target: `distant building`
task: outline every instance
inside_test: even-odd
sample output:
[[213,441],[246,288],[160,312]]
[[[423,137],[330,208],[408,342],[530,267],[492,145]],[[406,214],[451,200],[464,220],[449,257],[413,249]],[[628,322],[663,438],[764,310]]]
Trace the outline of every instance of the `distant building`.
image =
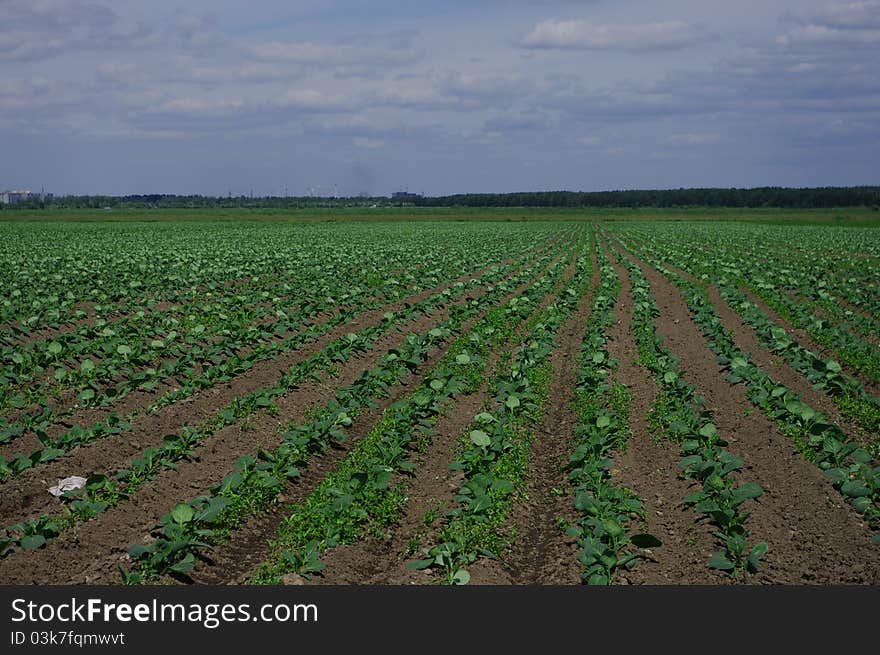
[[30,193],[27,191],[5,191],[0,194],[0,203],[7,204],[15,204],[27,198]]
[[50,193],[35,193],[28,190],[12,190],[0,192],[0,204],[15,204],[22,201],[37,199],[41,201],[52,200],[54,196]]
[[392,193],[391,198],[395,200],[401,200],[421,198],[421,194],[400,191]]

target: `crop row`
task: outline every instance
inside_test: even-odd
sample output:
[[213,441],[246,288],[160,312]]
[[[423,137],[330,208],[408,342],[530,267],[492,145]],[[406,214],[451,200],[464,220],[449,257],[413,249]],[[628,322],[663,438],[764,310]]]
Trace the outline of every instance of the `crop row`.
[[567,534],[577,539],[583,581],[592,585],[610,585],[617,571],[634,567],[645,554],[640,550],[661,546],[660,540],[649,534],[632,532],[631,523],[645,519],[644,504],[632,490],[615,485],[612,473],[614,453],[624,450],[629,436],[629,393],[626,386],[611,379],[617,364],[611,357],[607,347],[607,331],[614,321],[613,313],[621,286],[615,271],[600,250],[600,284],[594,295],[590,314],[580,351],[575,404],[578,420],[575,430],[575,448],[568,462],[568,478],[573,486],[573,505],[578,514],[576,523],[567,527]]
[[727,443],[718,432],[711,412],[706,408],[704,399],[696,394],[696,389],[682,377],[676,357],[663,344],[654,323],[659,311],[650,284],[638,266],[615,250],[617,260],[629,270],[634,304],[634,328],[641,362],[654,376],[661,389],[652,407],[652,421],[664,431],[667,436],[679,445],[682,458],[679,464],[685,477],[693,482],[698,489],[685,497],[683,502],[708,519],[716,528],[714,535],[721,547],[708,562],[709,567],[737,575],[744,570],[755,571],[768,546],[766,542],[749,543],[750,533],[746,525],[749,515],[744,508],[746,501],[759,497],[764,491],[754,482],[739,483],[735,474],[743,469],[744,461],[724,449]]
[[555,304],[549,306],[530,319],[527,332],[520,345],[513,353],[501,358],[489,383],[491,398],[484,410],[476,415],[461,440],[458,455],[450,468],[463,471],[464,476],[455,499],[455,506],[445,514],[434,545],[424,549],[425,557],[410,562],[412,568],[430,568],[442,573],[445,581],[451,584],[466,584],[471,579],[468,568],[481,557],[499,558],[509,539],[504,530],[507,515],[512,502],[522,491],[536,427],[540,422],[552,368],[550,361],[559,327],[576,310],[583,295],[589,288],[591,273],[589,250],[585,250],[578,261],[577,272]]
[[731,383],[744,383],[747,387],[750,401],[778,424],[781,430],[795,442],[804,456],[821,469],[843,496],[866,520],[875,530],[880,528],[880,467],[873,462],[870,453],[857,443],[849,440],[839,427],[828,418],[805,403],[794,393],[752,362],[747,354],[737,347],[729,331],[724,327],[704,289],[655,261],[658,270],[681,289],[694,320],[700,326],[712,349],[719,357],[719,362],[729,373],[728,378]]

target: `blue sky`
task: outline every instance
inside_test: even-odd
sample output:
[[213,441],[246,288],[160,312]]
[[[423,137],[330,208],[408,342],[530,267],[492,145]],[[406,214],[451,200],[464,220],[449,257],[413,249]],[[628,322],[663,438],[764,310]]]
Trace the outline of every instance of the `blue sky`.
[[306,194],[384,194],[403,189],[431,194],[552,189],[586,190],[704,186],[812,186],[880,183],[880,2],[671,0],[661,3],[633,0],[478,0],[445,2],[204,0],[135,2],[127,0],[0,0],[0,188],[46,188],[57,193]]

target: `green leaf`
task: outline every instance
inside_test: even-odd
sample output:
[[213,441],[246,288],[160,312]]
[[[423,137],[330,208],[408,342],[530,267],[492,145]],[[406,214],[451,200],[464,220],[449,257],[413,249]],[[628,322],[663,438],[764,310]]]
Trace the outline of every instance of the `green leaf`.
[[724,551],[719,551],[713,555],[708,564],[710,568],[727,571],[735,569],[734,563],[730,561]]
[[869,452],[862,448],[857,448],[851,453],[850,457],[856,462],[867,464],[871,462],[873,458]]
[[768,544],[765,542],[759,542],[754,546],[747,559],[748,567],[751,572],[757,572],[760,559],[768,550]]
[[307,561],[303,567],[303,571],[310,572],[319,572],[325,569],[326,564],[323,560],[315,558],[317,559],[311,559]]
[[135,544],[129,547],[128,553],[132,560],[138,560],[144,555],[150,553],[150,549],[140,544]]
[[840,489],[841,493],[850,498],[857,498],[871,495],[870,489],[860,480],[851,480],[843,484]]
[[118,346],[116,350],[117,354],[124,356],[130,355],[133,352],[129,346],[123,344]]
[[45,545],[46,541],[45,537],[41,533],[36,535],[27,535],[20,540],[20,547],[24,550],[32,550],[37,549]]
[[598,416],[596,420],[596,424],[597,428],[603,428],[607,427],[611,424],[611,420],[608,416],[603,414],[603,415]]
[[810,406],[802,405],[800,412],[800,417],[805,423],[816,416],[816,412]]
[[209,522],[213,522],[232,501],[230,499],[223,496],[218,496],[216,497],[212,497],[208,502],[206,507],[199,513],[199,521]]
[[699,430],[699,435],[707,439],[714,438],[717,434],[716,426],[712,423],[705,423]]
[[848,474],[845,469],[837,468],[831,468],[824,471],[825,475],[835,482],[842,483],[848,480]]
[[53,341],[48,344],[47,349],[49,353],[53,355],[57,355],[61,353],[62,349],[62,345],[60,343]]
[[870,497],[860,497],[852,499],[852,504],[855,509],[861,513],[867,512],[870,508],[872,504]]
[[170,568],[171,571],[182,573],[186,573],[193,570],[195,563],[195,557],[193,553],[187,553],[185,557],[179,562]]
[[51,448],[46,448],[39,451],[39,455],[37,461],[34,463],[44,463],[58,458],[65,454],[64,450],[57,448],[53,448],[49,447]]
[[621,525],[616,521],[612,519],[606,519],[603,523],[603,527],[607,533],[613,537],[618,537],[622,535],[624,531]]
[[491,444],[491,440],[489,436],[486,432],[479,430],[472,430],[469,435],[471,442],[477,446],[486,447]]
[[685,439],[682,443],[680,448],[682,452],[688,453],[692,453],[697,451],[701,449],[701,444],[698,440],[692,439]]
[[664,374],[663,380],[665,384],[672,384],[678,379],[678,375],[673,371],[669,371]]
[[421,559],[409,561],[405,566],[409,569],[418,570],[422,570],[427,568],[431,566],[435,563],[435,558],[429,559]]
[[723,489],[725,485],[724,480],[722,477],[716,474],[714,474],[709,476],[706,480],[706,486],[712,489],[719,490]]
[[452,580],[453,584],[458,585],[465,585],[469,583],[470,579],[470,573],[465,569],[462,568],[457,570]]
[[457,356],[455,360],[457,364],[464,365],[471,363],[471,358],[467,353],[462,353]]
[[505,401],[505,405],[511,410],[518,408],[521,404],[519,399],[517,396],[510,394]]
[[742,485],[733,491],[735,496],[740,502],[760,497],[763,492],[762,488],[758,484],[751,482]]
[[591,494],[580,490],[575,497],[575,509],[584,512],[596,513],[595,512],[597,505],[595,500]]
[[171,514],[174,521],[180,524],[186,523],[192,520],[194,516],[193,508],[188,503],[179,503],[172,509]]
[[586,583],[591,586],[606,586],[610,583],[610,579],[607,575],[599,573],[594,574],[590,575]]

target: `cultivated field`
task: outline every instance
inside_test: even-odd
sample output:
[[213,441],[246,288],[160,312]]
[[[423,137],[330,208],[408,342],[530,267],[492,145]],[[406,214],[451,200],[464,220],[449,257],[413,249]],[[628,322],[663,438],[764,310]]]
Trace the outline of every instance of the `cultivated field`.
[[[455,584],[880,583],[880,228],[718,221],[603,221],[587,220],[497,221],[329,221],[4,222],[0,230],[0,584],[124,583]],[[48,490],[73,475],[69,490]]]

